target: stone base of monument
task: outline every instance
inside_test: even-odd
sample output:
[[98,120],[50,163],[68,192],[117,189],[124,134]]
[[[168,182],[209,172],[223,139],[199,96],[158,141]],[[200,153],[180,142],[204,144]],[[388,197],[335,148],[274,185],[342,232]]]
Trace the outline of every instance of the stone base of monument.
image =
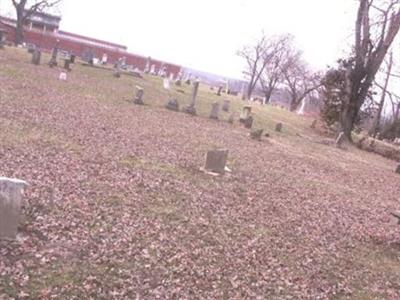
[[179,104],[177,99],[171,99],[171,101],[170,99],[166,105],[166,108],[169,110],[178,112],[179,110]]
[[190,106],[190,105],[186,107],[185,107],[183,111],[186,113],[193,115],[197,115],[196,108],[194,106]]
[[144,101],[140,98],[139,97],[135,97],[134,101],[132,102],[135,104],[140,105],[144,105]]
[[226,167],[226,165],[228,154],[228,150],[212,150],[207,152],[205,160],[205,165],[203,168],[199,169],[207,174],[214,176],[224,175],[226,171],[230,172],[229,168]]

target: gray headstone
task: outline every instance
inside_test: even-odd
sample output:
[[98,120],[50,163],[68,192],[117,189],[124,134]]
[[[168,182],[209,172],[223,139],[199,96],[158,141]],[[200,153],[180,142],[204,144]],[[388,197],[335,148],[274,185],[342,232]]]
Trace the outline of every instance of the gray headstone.
[[166,106],[167,109],[174,111],[179,111],[179,104],[177,99],[173,99],[169,100]]
[[35,49],[32,55],[32,61],[31,59],[32,64],[36,65],[40,65],[41,57],[41,51],[37,49]]
[[277,123],[275,129],[276,132],[281,132],[283,128],[283,124],[281,123]]
[[211,172],[220,174],[224,174],[228,155],[228,150],[213,150],[207,152],[205,165],[204,169]]
[[4,49],[6,37],[5,38],[6,33],[7,32],[3,31],[0,27],[0,49]]
[[23,192],[23,188],[27,186],[26,182],[21,180],[2,177],[0,177],[0,239],[5,238],[9,238],[13,239],[16,237],[21,213],[21,204]]
[[243,123],[244,123],[245,128],[250,129],[252,128],[253,122],[253,118],[254,117],[250,116],[246,119],[245,119]]
[[195,82],[194,80],[193,86],[191,102],[190,102],[189,106],[186,107],[184,111],[189,114],[196,115],[196,107],[195,109],[196,100],[198,92],[200,82],[197,79]]
[[219,115],[220,105],[218,102],[214,102],[212,105],[210,117],[212,119],[218,120],[219,119]]
[[68,71],[71,71],[70,65],[71,63],[70,59],[65,59],[64,62],[64,69]]
[[395,172],[398,174],[400,174],[400,165],[398,165]]
[[257,129],[259,130],[254,130],[250,133],[250,137],[253,139],[257,140],[261,140],[261,138],[263,134],[263,129]]
[[229,112],[230,104],[230,100],[224,100],[223,103],[222,110],[226,112]]
[[49,66],[52,67],[56,66],[58,65],[57,60],[58,52],[58,48],[56,47],[54,48],[53,48],[50,61],[49,62]]
[[143,98],[144,92],[143,88],[139,86],[136,86],[136,93],[134,101],[135,104],[142,105],[144,104]]

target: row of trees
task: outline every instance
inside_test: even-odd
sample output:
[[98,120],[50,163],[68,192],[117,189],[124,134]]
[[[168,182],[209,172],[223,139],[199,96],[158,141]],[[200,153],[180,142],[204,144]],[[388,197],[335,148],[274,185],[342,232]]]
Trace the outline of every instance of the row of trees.
[[249,82],[247,86],[246,95],[247,99],[251,98],[257,87],[261,87],[267,103],[271,100],[271,96],[276,89],[284,87],[290,96],[290,106],[291,110],[295,110],[306,96],[320,86],[320,75],[312,72],[302,57],[302,53],[295,45],[293,36],[289,34],[285,35],[280,35],[269,38],[264,34],[253,45],[248,45],[236,53],[246,60],[246,69],[244,73],[248,76]]
[[[398,115],[400,106],[394,103],[398,98],[395,94],[388,91],[389,81],[392,75],[393,55],[387,55],[400,29],[400,0],[358,0],[358,6],[355,20],[354,37],[354,45],[349,56],[339,60],[337,66],[328,70],[324,76],[312,72],[302,58],[301,53],[294,45],[292,36],[288,35],[275,37],[268,39],[264,36],[252,46],[247,46],[237,53],[247,61],[246,75],[250,78],[246,97],[250,98],[257,85],[261,85],[268,101],[273,91],[279,86],[285,87],[291,96],[291,108],[296,109],[303,99],[311,92],[318,89],[325,100],[325,107],[322,116],[329,122],[339,121],[340,130],[344,132],[346,137],[351,141],[351,133],[356,123],[367,113],[371,107],[377,110],[370,133],[374,136],[380,126],[384,104],[388,96],[393,103],[393,113]],[[378,74],[383,69],[383,84],[379,84],[376,79]],[[373,91],[379,88],[381,96],[377,101]],[[382,67],[386,57],[387,59],[386,69]]]

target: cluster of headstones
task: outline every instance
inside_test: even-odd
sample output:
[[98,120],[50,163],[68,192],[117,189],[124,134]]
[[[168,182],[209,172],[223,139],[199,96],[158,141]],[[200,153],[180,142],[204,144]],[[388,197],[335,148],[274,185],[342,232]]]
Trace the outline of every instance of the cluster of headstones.
[[[35,47],[34,48],[30,48],[29,47],[28,52],[32,54],[31,63],[35,65],[40,65],[41,59],[41,50]],[[75,63],[76,56],[74,54],[70,54],[69,56],[64,59],[64,66],[63,66],[66,71],[70,72],[72,71],[71,66],[71,65]],[[58,53],[59,51],[57,47],[58,46],[54,47],[52,51],[51,58],[48,64],[50,68],[52,68],[58,65]],[[63,72],[61,72],[59,78],[61,80],[67,80],[67,73]]]

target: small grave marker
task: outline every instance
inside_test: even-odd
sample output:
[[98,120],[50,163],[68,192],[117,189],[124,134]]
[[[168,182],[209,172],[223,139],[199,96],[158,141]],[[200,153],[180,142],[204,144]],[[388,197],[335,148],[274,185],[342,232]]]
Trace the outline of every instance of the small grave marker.
[[226,112],[229,112],[230,104],[230,100],[224,100],[223,103],[222,110]]
[[210,117],[212,119],[218,120],[219,119],[219,115],[220,105],[218,102],[214,102],[212,105]]
[[255,140],[259,140],[260,141],[263,134],[263,129],[257,129],[259,130],[254,130],[250,133],[250,137]]
[[37,49],[35,49],[32,54],[32,61],[31,59],[32,64],[36,65],[40,65],[41,57],[41,51]]
[[169,100],[166,106],[167,109],[178,112],[179,110],[179,103],[177,99],[173,99]]
[[134,103],[140,105],[144,105],[143,97],[144,93],[144,89],[142,87],[138,86],[136,86],[136,93],[134,101]]
[[275,129],[276,132],[281,132],[283,128],[283,124],[281,123],[277,123]]

